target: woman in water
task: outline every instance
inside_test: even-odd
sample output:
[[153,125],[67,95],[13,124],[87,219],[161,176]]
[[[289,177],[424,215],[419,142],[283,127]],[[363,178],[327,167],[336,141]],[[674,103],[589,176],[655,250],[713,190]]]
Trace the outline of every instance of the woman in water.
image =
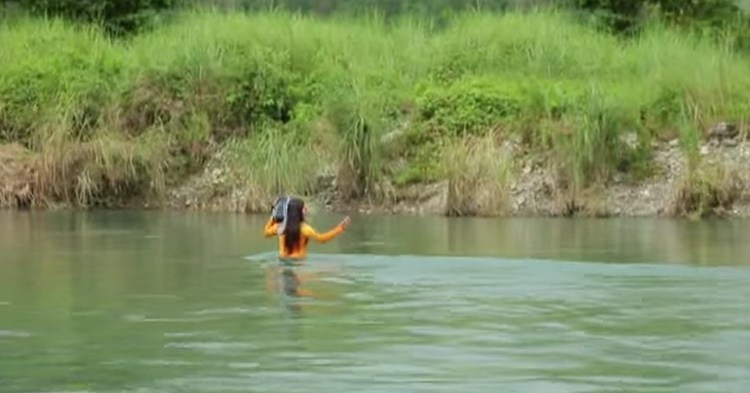
[[273,215],[266,224],[264,228],[264,237],[270,237],[277,235],[279,239],[279,257],[283,259],[300,260],[306,257],[309,238],[321,243],[328,242],[342,233],[350,222],[349,217],[345,217],[339,224],[327,232],[320,234],[313,228],[305,222],[305,217],[306,209],[302,200],[297,198],[292,198],[285,201],[287,203],[282,221],[278,223],[278,218]]

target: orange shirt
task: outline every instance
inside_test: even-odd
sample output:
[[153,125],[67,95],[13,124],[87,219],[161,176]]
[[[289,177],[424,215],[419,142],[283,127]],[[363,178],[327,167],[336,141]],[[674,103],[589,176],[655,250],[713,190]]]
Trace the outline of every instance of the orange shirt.
[[301,259],[307,256],[307,245],[310,239],[323,243],[328,242],[343,232],[344,228],[338,225],[329,231],[321,234],[317,233],[311,226],[303,222],[300,229],[301,235],[299,243],[289,254],[284,246],[285,238],[285,234],[277,235],[277,229],[280,224],[274,222],[271,217],[264,227],[264,236],[267,237],[278,235],[279,255],[282,258]]

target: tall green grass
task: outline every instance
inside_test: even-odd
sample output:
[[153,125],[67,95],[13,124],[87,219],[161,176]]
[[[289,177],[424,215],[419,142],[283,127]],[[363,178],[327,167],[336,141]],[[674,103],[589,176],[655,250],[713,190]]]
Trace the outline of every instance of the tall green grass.
[[[53,132],[61,134],[68,145],[93,146],[101,139],[135,147],[98,149],[89,166],[69,166],[63,153],[44,166],[54,174],[66,167],[66,179],[81,178],[80,193],[52,192],[72,201],[132,178],[104,169],[122,166],[102,157],[112,154],[141,169],[132,171],[146,186],[130,192],[155,192],[198,169],[229,141],[243,157],[232,162],[247,168],[246,186],[271,193],[286,189],[306,189],[302,178],[333,162],[339,171],[342,191],[353,199],[372,195],[390,175],[386,161],[395,154],[381,143],[382,136],[407,123],[408,143],[399,145],[404,156],[440,160],[444,155],[414,153],[471,135],[521,136],[530,147],[550,152],[578,186],[605,179],[614,171],[643,166],[653,138],[681,137],[688,148],[714,120],[746,122],[750,100],[750,61],[726,45],[654,24],[636,39],[621,40],[580,24],[565,13],[545,11],[499,15],[463,14],[454,17],[444,29],[436,30],[426,21],[406,17],[386,23],[378,17],[320,19],[283,13],[240,14],[197,11],[182,14],[175,22],[127,40],[111,41],[100,30],[53,20],[18,18],[0,24],[0,140],[21,143],[33,151],[44,152]],[[431,174],[440,172],[440,162],[411,162]],[[634,149],[621,142],[623,134],[638,134],[640,144]],[[299,159],[299,155],[316,154],[316,160]]]
[[477,215],[495,215],[504,213],[509,207],[509,189],[511,173],[513,169],[512,157],[508,151],[496,146],[495,140],[491,136],[478,138],[471,137],[461,140],[453,141],[445,146],[442,151],[440,173],[448,182],[447,202],[447,215],[452,216]]

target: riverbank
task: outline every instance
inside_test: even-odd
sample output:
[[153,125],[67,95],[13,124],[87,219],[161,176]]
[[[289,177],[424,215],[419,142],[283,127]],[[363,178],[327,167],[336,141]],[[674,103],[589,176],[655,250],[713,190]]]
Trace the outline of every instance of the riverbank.
[[[682,153],[677,140],[655,145],[652,159],[653,174],[637,181],[628,180],[625,173],[616,174],[610,182],[576,191],[562,187],[555,163],[533,155],[527,154],[511,143],[505,144],[516,165],[499,191],[495,185],[474,187],[465,196],[453,190],[450,180],[392,188],[390,198],[374,202],[365,200],[343,201],[336,189],[336,176],[324,173],[317,175],[318,189],[308,197],[318,206],[331,211],[407,215],[472,215],[505,217],[516,216],[613,217],[750,217],[750,142],[737,136],[726,138],[717,135],[700,146],[700,157],[694,168],[690,168],[690,160]],[[176,209],[241,212],[263,210],[264,206],[255,206],[245,184],[233,182],[230,168],[210,167],[182,186],[170,191],[167,206]],[[457,212],[452,209],[461,204],[465,210]]]
[[[454,190],[450,180],[444,179],[439,181],[392,188],[388,197],[377,201],[363,199],[344,201],[337,187],[338,179],[331,171],[313,174],[317,187],[305,196],[318,207],[329,211],[413,215],[463,215],[500,216],[665,217],[685,216],[698,217],[750,217],[750,157],[750,142],[736,135],[728,138],[715,137],[700,146],[700,162],[692,169],[677,140],[655,145],[652,159],[653,174],[637,181],[628,180],[625,173],[616,174],[610,182],[577,191],[563,187],[554,162],[524,152],[512,142],[503,144],[505,151],[515,164],[505,183],[470,188],[466,195]],[[267,207],[259,197],[253,194],[242,179],[232,176],[233,168],[219,165],[208,165],[203,171],[187,179],[184,183],[165,191],[164,198],[135,198],[105,206],[112,208],[147,208],[228,212],[263,212]],[[0,148],[0,177],[3,181],[0,202],[4,208],[76,208],[73,203],[39,203],[31,191],[35,185],[34,160],[29,152],[16,144]],[[463,206],[463,211],[455,211],[457,205]]]
[[747,178],[738,168],[746,167],[747,111],[750,106],[750,59],[725,42],[658,25],[648,26],[639,37],[624,39],[596,30],[564,12],[540,11],[498,15],[462,14],[438,28],[416,20],[385,21],[375,18],[320,18],[283,14],[189,12],[156,29],[125,40],[111,40],[98,30],[55,20],[20,18],[0,22],[0,89],[0,205],[19,208],[106,208],[157,207],[262,212],[279,192],[304,195],[331,209],[455,215],[672,216],[746,215]]

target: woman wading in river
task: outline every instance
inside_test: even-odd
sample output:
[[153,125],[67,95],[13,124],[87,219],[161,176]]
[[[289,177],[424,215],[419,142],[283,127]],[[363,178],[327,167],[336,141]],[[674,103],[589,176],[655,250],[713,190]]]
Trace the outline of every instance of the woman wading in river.
[[[307,211],[301,199],[284,197],[276,200],[272,214],[264,228],[264,237],[278,236],[278,256],[281,261],[300,261],[305,259],[307,255],[307,248],[310,238],[320,243],[325,243],[342,234],[350,222],[349,217],[345,217],[340,223],[327,232],[320,234],[311,226],[305,222],[305,215]],[[282,283],[285,294],[293,296],[316,296],[311,292],[299,287],[302,283],[309,280],[309,277],[303,277],[294,272],[291,267],[284,267],[281,273]]]
[[308,241],[312,239],[320,243],[326,243],[344,232],[350,221],[348,216],[332,229],[324,233],[320,234],[311,226],[305,222],[306,209],[302,200],[297,198],[280,198],[274,206],[274,211],[264,228],[264,237],[278,236],[279,252],[278,257],[283,260],[301,260],[306,258]]

